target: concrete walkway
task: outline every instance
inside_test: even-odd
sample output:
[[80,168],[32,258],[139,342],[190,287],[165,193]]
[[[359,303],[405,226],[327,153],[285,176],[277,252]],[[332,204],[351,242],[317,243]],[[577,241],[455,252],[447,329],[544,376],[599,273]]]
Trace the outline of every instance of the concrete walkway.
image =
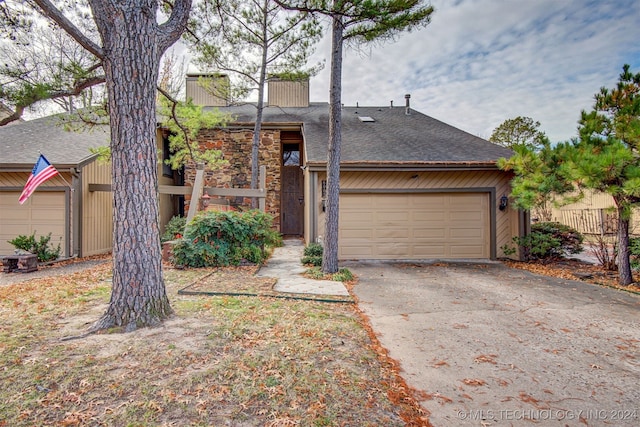
[[303,294],[331,295],[340,296],[349,296],[349,293],[342,282],[323,280],[315,280],[307,278],[302,275],[306,269],[300,261],[303,256],[304,246],[302,241],[295,239],[288,239],[283,241],[283,247],[275,248],[272,255],[267,262],[259,271],[255,276],[264,277],[272,277],[277,278],[277,282],[274,287],[274,291]]

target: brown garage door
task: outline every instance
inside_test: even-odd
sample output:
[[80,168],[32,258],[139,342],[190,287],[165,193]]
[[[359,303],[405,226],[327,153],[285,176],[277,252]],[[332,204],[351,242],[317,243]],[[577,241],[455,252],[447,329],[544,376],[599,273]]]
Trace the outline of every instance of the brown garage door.
[[342,194],[340,200],[340,259],[422,259],[445,258],[451,259],[470,258],[490,258],[489,193],[420,193],[418,194]]
[[51,233],[51,243],[55,246],[60,243],[62,256],[66,253],[65,240],[65,192],[53,191],[35,191],[23,205],[18,204],[19,192],[0,192],[0,255],[12,254],[15,248],[7,242],[19,235],[30,235],[35,232],[37,237]]

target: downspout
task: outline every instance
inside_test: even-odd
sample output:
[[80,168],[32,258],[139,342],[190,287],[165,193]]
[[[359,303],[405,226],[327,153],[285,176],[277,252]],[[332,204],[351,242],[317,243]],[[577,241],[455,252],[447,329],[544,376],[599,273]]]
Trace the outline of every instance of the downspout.
[[308,243],[316,242],[318,234],[318,203],[319,201],[317,195],[317,172],[313,171],[309,171],[309,179],[310,203],[308,203],[309,207],[309,215],[310,221],[309,225],[310,231],[309,229]]
[[82,257],[82,220],[81,222],[82,208],[82,170],[79,168],[71,168],[70,170],[72,177],[71,200],[72,198],[72,222],[73,220],[72,233],[73,255],[75,257]]

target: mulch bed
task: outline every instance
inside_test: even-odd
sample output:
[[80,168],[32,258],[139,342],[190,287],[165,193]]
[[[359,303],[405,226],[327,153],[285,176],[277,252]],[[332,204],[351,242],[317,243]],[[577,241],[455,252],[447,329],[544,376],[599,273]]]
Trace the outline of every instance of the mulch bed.
[[326,302],[353,303],[353,298],[349,296],[323,295],[280,292],[273,289],[278,279],[267,277],[259,277],[255,276],[260,266],[239,266],[213,269],[204,269],[209,272],[198,278],[192,283],[177,292],[181,295],[233,296],[255,296]]
[[[617,272],[606,270],[600,266],[583,262],[575,259],[564,259],[552,261],[547,263],[533,262],[524,262],[508,260],[503,260],[504,264],[512,268],[523,269],[538,274],[572,280],[579,280],[594,284],[613,288],[633,293],[640,294],[640,284],[636,282],[626,286],[622,286],[617,283]],[[639,272],[635,272],[634,277],[638,276]]]

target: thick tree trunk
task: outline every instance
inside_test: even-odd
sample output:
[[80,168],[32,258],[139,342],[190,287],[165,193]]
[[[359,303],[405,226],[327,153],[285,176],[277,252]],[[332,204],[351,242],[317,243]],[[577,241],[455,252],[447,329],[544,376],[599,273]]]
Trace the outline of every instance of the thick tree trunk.
[[95,330],[121,326],[126,331],[159,323],[172,313],[165,289],[162,271],[159,228],[157,181],[156,110],[155,98],[160,56],[157,37],[156,4],[154,0],[128,2],[103,2],[104,9],[95,17],[103,38],[105,56],[104,60],[110,111],[114,222],[113,279],[111,299],[106,314],[93,326]]
[[628,285],[633,283],[630,261],[629,242],[629,225],[630,221],[629,216],[622,207],[618,206],[618,283],[621,285]]
[[333,16],[332,35],[331,77],[330,90],[329,119],[329,133],[327,167],[327,192],[325,222],[325,234],[322,267],[322,271],[326,273],[334,273],[338,271],[338,247],[339,213],[340,169],[341,147],[341,86],[343,39],[343,29],[342,17],[337,14]]

